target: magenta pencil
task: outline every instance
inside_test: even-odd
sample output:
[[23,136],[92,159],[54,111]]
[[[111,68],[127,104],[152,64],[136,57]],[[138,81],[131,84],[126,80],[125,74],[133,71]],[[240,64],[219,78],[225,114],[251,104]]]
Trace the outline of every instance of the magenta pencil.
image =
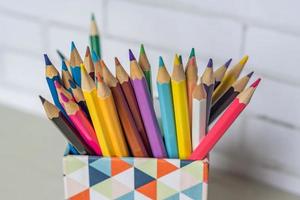
[[166,152],[164,144],[162,139],[162,135],[158,123],[154,110],[147,83],[142,70],[138,65],[136,60],[131,50],[129,50],[130,66],[130,72],[131,80],[137,100],[146,131],[150,144],[152,152],[154,157],[158,158],[162,158],[166,157]]

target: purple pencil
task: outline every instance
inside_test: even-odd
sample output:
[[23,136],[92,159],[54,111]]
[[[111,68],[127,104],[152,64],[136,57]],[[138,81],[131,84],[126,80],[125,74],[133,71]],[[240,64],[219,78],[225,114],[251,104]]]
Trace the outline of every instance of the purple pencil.
[[162,135],[158,123],[154,110],[147,83],[142,70],[138,65],[136,60],[131,50],[129,50],[130,66],[130,74],[131,80],[137,100],[138,104],[144,124],[146,131],[150,144],[152,152],[154,157],[158,158],[162,158],[166,157],[166,152],[164,144],[162,139]]

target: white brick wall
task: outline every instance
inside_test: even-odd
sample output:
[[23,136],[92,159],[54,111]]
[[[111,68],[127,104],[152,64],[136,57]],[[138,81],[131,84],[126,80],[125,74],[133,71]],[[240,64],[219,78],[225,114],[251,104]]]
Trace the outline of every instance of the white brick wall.
[[155,84],[158,58],[159,54],[163,56],[167,67],[171,72],[174,53],[183,54],[185,61],[191,48],[195,46],[201,73],[209,57],[214,59],[215,66],[218,66],[231,57],[236,61],[244,54],[251,56],[246,70],[243,74],[252,70],[256,71],[256,77],[262,76],[263,80],[247,110],[230,130],[216,148],[212,156],[212,166],[247,175],[286,190],[300,194],[300,175],[298,170],[300,166],[300,160],[298,155],[300,140],[300,110],[299,106],[300,98],[300,69],[299,64],[300,42],[299,1],[293,0],[284,1],[258,0],[247,1],[229,0],[222,1],[210,0],[197,1],[191,0],[122,0],[91,0],[41,1],[33,0],[23,1],[11,0],[9,1],[0,1],[0,24],[1,28],[0,47],[0,64],[2,72],[0,76],[0,102],[25,110],[42,114],[42,108],[38,106],[37,94],[41,93],[49,95],[43,75],[44,75],[43,53],[48,52],[56,66],[60,68],[60,63],[55,51],[60,48],[68,57],[70,46],[70,41],[74,41],[83,56],[88,40],[88,36],[90,13],[94,11],[102,35],[103,55],[108,66],[114,71],[114,64],[113,57],[118,56],[124,66],[128,69],[128,48],[132,49],[137,56],[140,43],[144,43],[154,72],[153,80]]

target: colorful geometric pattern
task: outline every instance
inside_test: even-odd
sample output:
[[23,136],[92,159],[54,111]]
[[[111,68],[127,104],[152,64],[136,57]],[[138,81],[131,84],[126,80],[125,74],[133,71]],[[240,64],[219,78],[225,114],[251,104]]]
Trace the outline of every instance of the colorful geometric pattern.
[[69,155],[64,157],[64,175],[65,199],[72,200],[108,200],[112,199],[119,200],[149,200],[154,199],[177,200],[207,200],[208,163],[203,161],[191,161],[175,159],[136,158],[109,158],[90,156],[77,156]]

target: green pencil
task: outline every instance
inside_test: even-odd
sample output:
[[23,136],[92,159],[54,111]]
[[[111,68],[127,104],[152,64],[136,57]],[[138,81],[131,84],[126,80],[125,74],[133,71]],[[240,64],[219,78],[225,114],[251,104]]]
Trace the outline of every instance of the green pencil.
[[101,42],[97,26],[95,19],[95,17],[93,13],[91,17],[90,35],[90,44],[92,51],[95,51],[98,57],[101,59]]
[[151,95],[152,93],[152,82],[151,71],[151,67],[149,62],[145,51],[144,46],[145,45],[141,44],[140,51],[139,60],[139,64],[142,69],[146,79],[150,93]]

